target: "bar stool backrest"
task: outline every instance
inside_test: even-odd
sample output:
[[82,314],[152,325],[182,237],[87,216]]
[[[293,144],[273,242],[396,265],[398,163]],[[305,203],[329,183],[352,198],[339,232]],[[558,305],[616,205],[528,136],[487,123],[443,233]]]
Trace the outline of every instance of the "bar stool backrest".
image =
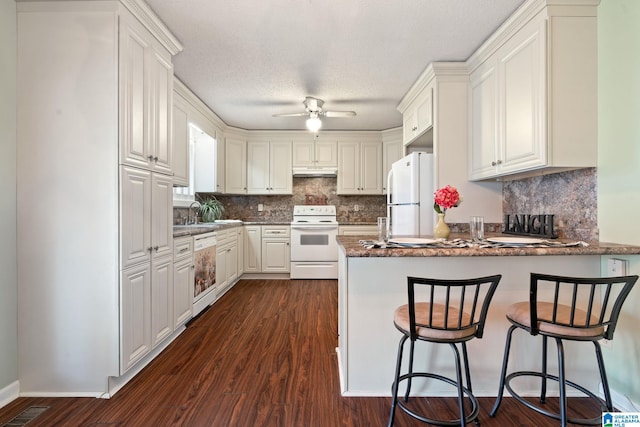
[[531,334],[536,335],[540,332],[540,322],[565,327],[591,329],[600,327],[605,328],[603,337],[611,340],[624,302],[634,285],[638,279],[638,275],[632,276],[596,278],[581,278],[531,273],[529,308],[531,319]]
[[[459,280],[446,280],[412,277],[408,277],[408,300],[410,335],[412,341],[418,338],[418,328],[426,328],[451,331],[464,330],[475,328],[475,332],[471,337],[482,338],[484,326],[490,302],[501,278],[501,274],[487,277]],[[424,323],[416,322],[416,295],[420,297],[420,302],[428,302],[428,312]],[[421,286],[419,290],[415,285]],[[425,319],[424,314],[420,319]]]

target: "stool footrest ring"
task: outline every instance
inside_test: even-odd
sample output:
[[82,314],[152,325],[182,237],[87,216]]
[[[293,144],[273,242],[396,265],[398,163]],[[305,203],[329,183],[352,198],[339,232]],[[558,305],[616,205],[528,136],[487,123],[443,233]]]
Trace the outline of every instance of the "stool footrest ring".
[[[460,426],[461,422],[459,418],[457,419],[447,420],[431,419],[424,416],[413,411],[407,407],[400,397],[397,401],[397,405],[406,413],[415,418],[423,422],[439,426]],[[445,382],[458,388],[458,383],[450,378],[438,374],[419,372],[415,372],[413,373],[401,375],[398,379],[398,383],[399,383],[410,378],[419,377],[431,378],[437,380]],[[462,386],[463,392],[469,400],[471,404],[471,410],[469,414],[465,416],[465,424],[474,421],[478,424],[479,405],[477,399],[468,388]],[[395,384],[392,384],[392,389]]]
[[[506,376],[505,381],[505,387],[509,392],[513,398],[529,408],[543,415],[559,420],[561,420],[560,414],[548,411],[526,400],[516,392],[513,389],[510,385],[510,381],[516,377],[527,376],[532,376],[560,382],[557,376],[534,371],[516,371]],[[582,386],[571,381],[565,380],[566,385],[578,390],[599,403],[604,412],[608,411],[606,404],[603,399],[593,393]],[[567,423],[586,425],[601,425],[601,417],[589,419],[580,419],[567,417]]]

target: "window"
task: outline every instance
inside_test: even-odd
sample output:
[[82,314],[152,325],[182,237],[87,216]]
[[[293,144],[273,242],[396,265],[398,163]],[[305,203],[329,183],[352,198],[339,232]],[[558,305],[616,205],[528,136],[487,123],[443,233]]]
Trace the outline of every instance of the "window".
[[196,182],[196,170],[197,166],[196,159],[196,144],[201,152],[203,147],[216,147],[216,140],[208,134],[192,124],[189,124],[189,187],[175,187],[173,190],[173,201],[174,206],[185,207],[189,206],[195,199]]

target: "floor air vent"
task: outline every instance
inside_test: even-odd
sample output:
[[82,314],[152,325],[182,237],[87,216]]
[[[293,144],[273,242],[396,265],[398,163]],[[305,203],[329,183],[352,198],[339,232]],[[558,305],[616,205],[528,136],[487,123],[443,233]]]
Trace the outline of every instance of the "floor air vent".
[[33,406],[26,409],[7,423],[2,425],[2,427],[11,427],[24,426],[47,410],[50,407],[44,406]]

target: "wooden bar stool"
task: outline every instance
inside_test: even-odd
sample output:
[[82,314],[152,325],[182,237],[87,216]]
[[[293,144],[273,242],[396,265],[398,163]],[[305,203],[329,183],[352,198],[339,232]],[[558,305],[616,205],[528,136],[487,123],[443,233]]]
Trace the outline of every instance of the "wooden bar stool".
[[[397,406],[412,417],[424,422],[441,426],[463,426],[472,421],[478,422],[479,407],[477,399],[473,396],[467,354],[466,342],[474,338],[481,338],[490,302],[502,275],[493,276],[464,280],[443,280],[408,277],[408,304],[398,307],[394,314],[394,324],[403,335],[399,341],[395,377],[392,387],[392,400],[389,427],[394,423],[395,410]],[[433,419],[412,410],[408,407],[409,396],[411,389],[411,382],[413,377],[421,377],[434,379],[456,386],[458,398],[459,418],[452,420]],[[425,372],[413,372],[414,346],[416,340],[450,345],[454,355],[456,374],[456,380],[435,373]],[[410,338],[410,349],[408,373],[400,376],[404,344]],[[399,384],[405,380],[407,384],[404,399],[398,399]],[[462,359],[466,380],[466,388],[463,383],[460,355],[456,344],[460,344],[462,351]],[[465,415],[464,395],[469,399],[471,406],[470,414]],[[418,290],[418,294],[425,296],[426,301],[416,302],[416,285],[424,287]]]
[[[498,395],[490,416],[495,416],[501,402],[505,387],[516,400],[539,413],[560,420],[562,427],[568,424],[600,425],[601,419],[576,419],[567,417],[567,406],[566,387],[569,386],[578,390],[599,403],[603,411],[613,411],[612,402],[599,341],[602,337],[611,341],[623,303],[639,277],[632,276],[605,278],[581,278],[557,276],[531,273],[529,301],[515,303],[507,309],[506,317],[512,324],[508,331],[507,335]],[[605,398],[603,400],[584,387],[566,379],[563,340],[589,342],[593,343]],[[522,329],[533,335],[542,335],[542,365],[541,372],[529,371],[518,371],[507,374],[507,368],[512,335],[516,329]],[[510,380],[523,376],[541,377],[540,403],[545,404],[547,380],[557,381],[559,385],[559,399],[560,413],[554,413],[526,400],[513,390]],[[552,338],[556,341],[558,357],[558,375],[552,375],[547,370],[547,338]]]

